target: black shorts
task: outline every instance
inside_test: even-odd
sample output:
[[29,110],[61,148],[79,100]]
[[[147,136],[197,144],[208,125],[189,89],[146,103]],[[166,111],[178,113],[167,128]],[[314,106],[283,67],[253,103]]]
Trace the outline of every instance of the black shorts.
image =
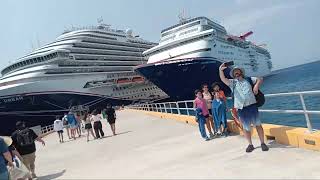
[[208,118],[211,116],[208,114],[203,117]]
[[107,120],[109,124],[114,124],[116,119],[114,118],[109,118],[111,119],[107,119]]
[[92,129],[92,124],[90,123],[86,124],[85,125],[85,129]]
[[210,115],[212,116],[212,109],[208,109]]
[[62,134],[63,132],[63,130],[61,130],[56,132],[59,134]]

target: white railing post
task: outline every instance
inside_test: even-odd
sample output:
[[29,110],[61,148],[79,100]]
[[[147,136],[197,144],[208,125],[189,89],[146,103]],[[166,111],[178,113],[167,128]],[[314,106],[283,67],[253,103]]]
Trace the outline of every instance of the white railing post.
[[169,104],[170,112],[172,115],[172,107],[170,101]]
[[181,115],[179,107],[179,103],[177,101],[176,103],[176,107],[179,115],[180,113]]
[[189,110],[187,104],[187,102],[185,102],[185,105],[187,112],[188,117],[190,115]]
[[307,113],[307,109],[304,101],[303,94],[299,94],[303,109],[307,125],[309,133],[312,133],[313,130],[312,125],[309,118],[309,114]]
[[166,104],[167,103],[163,103],[165,110],[166,113],[169,113],[167,111]]

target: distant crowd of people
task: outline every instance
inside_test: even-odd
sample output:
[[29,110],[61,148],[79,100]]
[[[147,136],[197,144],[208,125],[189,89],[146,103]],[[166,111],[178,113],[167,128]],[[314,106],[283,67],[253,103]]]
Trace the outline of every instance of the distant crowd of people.
[[[196,109],[196,120],[198,123],[201,137],[208,141],[216,137],[223,136],[228,137],[227,118],[226,114],[229,110],[233,117],[240,122],[244,131],[244,135],[249,144],[246,149],[246,152],[251,152],[255,149],[252,143],[251,132],[251,125],[255,126],[261,143],[262,152],[270,150],[264,141],[264,131],[261,125],[261,122],[259,118],[258,106],[259,94],[260,93],[259,88],[262,83],[262,79],[254,77],[246,77],[244,69],[237,67],[235,67],[231,70],[230,75],[233,79],[227,79],[225,76],[223,71],[228,67],[224,62],[219,68],[219,73],[221,81],[230,88],[232,92],[233,106],[230,110],[227,107],[227,100],[225,94],[220,88],[219,82],[213,83],[211,92],[207,84],[202,85],[202,90],[195,90],[194,108]],[[209,133],[208,137],[205,127],[206,126]]]
[[64,142],[63,131],[65,128],[69,139],[76,139],[76,135],[81,138],[81,134],[82,129],[85,129],[87,133],[86,138],[87,136],[87,142],[91,141],[90,140],[90,135],[95,139],[103,138],[105,134],[102,127],[103,121],[108,122],[109,125],[114,136],[116,135],[116,130],[115,126],[116,118],[116,113],[114,109],[111,104],[107,104],[107,107],[101,111],[99,111],[96,109],[90,113],[86,112],[83,114],[70,112],[65,114],[61,120],[59,116],[57,116],[54,122],[54,129],[57,133],[59,138],[59,142],[62,143]]

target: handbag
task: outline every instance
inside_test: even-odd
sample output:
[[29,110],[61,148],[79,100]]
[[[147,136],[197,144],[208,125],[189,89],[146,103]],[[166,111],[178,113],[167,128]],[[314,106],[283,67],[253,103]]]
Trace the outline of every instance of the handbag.
[[[260,107],[264,105],[265,101],[265,97],[263,93],[259,90],[258,89],[258,93],[255,95],[256,103],[257,107]],[[254,86],[254,85],[251,78],[249,77],[244,78],[249,82],[252,87],[253,90]]]
[[29,171],[26,166],[22,163],[20,159],[16,157],[14,157],[14,166],[12,167],[8,167],[8,169],[10,180],[25,179],[27,179],[31,177]]

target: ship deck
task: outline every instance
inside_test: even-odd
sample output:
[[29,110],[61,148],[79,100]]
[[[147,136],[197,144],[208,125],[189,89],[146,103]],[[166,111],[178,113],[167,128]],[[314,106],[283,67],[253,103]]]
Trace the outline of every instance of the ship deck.
[[[46,146],[37,145],[38,150],[37,152],[36,169],[39,179],[79,179],[134,178],[138,179],[143,178],[189,178],[250,178],[267,179],[274,178],[278,179],[287,178],[297,178],[301,179],[320,178],[319,163],[320,159],[319,152],[292,147],[278,144],[272,141],[267,141],[271,149],[267,152],[262,152],[260,148],[255,149],[251,154],[245,153],[245,149],[247,145],[246,141],[242,136],[236,135],[232,135],[226,138],[218,138],[207,142],[201,139],[197,127],[176,121],[160,118],[129,110],[123,110],[118,112],[117,129],[119,135],[115,136],[111,136],[111,130],[105,121],[103,127],[107,137],[99,140],[93,140],[87,143],[85,136],[76,140],[73,140],[60,144],[56,132],[44,137],[47,144]],[[258,140],[254,138],[254,144],[258,146]],[[66,140],[66,133],[64,134]]]

